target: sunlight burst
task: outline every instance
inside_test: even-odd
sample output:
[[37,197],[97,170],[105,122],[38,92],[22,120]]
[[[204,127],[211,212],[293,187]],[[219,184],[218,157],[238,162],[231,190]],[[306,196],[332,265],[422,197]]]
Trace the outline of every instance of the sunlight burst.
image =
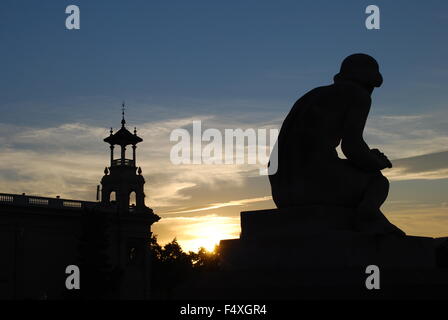
[[229,224],[216,221],[221,219],[212,219],[195,224],[191,226],[192,228],[189,233],[195,237],[189,240],[179,241],[184,249],[188,251],[197,251],[200,247],[204,247],[208,252],[214,252],[215,246],[219,244],[220,240],[234,238],[238,237],[239,230],[236,228],[234,224],[229,223]]

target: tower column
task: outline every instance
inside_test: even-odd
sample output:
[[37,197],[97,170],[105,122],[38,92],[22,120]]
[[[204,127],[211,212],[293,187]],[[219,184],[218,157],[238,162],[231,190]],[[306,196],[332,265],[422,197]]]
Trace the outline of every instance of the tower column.
[[145,207],[145,195],[143,189],[143,187],[142,186],[138,192],[136,192],[136,206],[137,208],[141,208]]
[[111,151],[110,156],[110,165],[112,166],[114,154],[114,145],[111,145],[110,148]]
[[101,190],[101,201],[103,204],[107,204],[110,203],[110,195],[111,191],[106,187],[104,185]]
[[125,158],[125,154],[126,148],[123,144],[121,147],[121,157],[122,163],[123,165]]
[[133,157],[134,167],[136,164],[136,145],[134,145],[132,146],[133,150]]
[[130,199],[129,194],[129,190],[123,186],[121,186],[119,197],[119,203],[120,211],[123,212],[129,212],[129,205]]

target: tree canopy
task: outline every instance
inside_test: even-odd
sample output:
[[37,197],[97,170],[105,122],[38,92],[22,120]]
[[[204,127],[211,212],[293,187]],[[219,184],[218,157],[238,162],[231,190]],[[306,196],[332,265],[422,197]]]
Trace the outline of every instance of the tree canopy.
[[157,241],[157,236],[153,234],[150,240],[152,277],[153,296],[157,298],[169,298],[174,288],[181,284],[194,274],[201,272],[217,270],[219,266],[218,246],[216,246],[214,251],[210,252],[202,247],[196,252],[191,251],[187,253],[183,251],[176,238],[162,247]]

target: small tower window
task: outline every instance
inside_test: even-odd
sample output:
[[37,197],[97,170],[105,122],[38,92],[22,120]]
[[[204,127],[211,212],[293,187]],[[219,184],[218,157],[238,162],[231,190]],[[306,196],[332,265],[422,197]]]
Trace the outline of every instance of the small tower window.
[[136,194],[133,190],[130,194],[130,201],[129,203],[131,207],[135,207],[136,205]]
[[143,262],[143,255],[141,243],[142,242],[137,239],[132,239],[128,241],[127,250],[128,265],[141,265]]

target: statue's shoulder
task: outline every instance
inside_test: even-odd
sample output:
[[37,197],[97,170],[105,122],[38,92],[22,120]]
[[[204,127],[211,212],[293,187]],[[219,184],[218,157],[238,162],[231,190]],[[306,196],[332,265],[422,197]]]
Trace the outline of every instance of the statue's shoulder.
[[305,93],[302,97],[297,100],[296,104],[300,104],[305,102],[305,103],[311,100],[314,100],[331,95],[333,95],[336,93],[337,89],[334,85],[328,85],[326,86],[322,86],[312,89]]
[[371,105],[371,96],[367,90],[356,84],[351,82],[341,82],[339,83],[334,83],[331,87],[336,91],[338,95],[348,100],[357,104],[362,103],[362,104]]

